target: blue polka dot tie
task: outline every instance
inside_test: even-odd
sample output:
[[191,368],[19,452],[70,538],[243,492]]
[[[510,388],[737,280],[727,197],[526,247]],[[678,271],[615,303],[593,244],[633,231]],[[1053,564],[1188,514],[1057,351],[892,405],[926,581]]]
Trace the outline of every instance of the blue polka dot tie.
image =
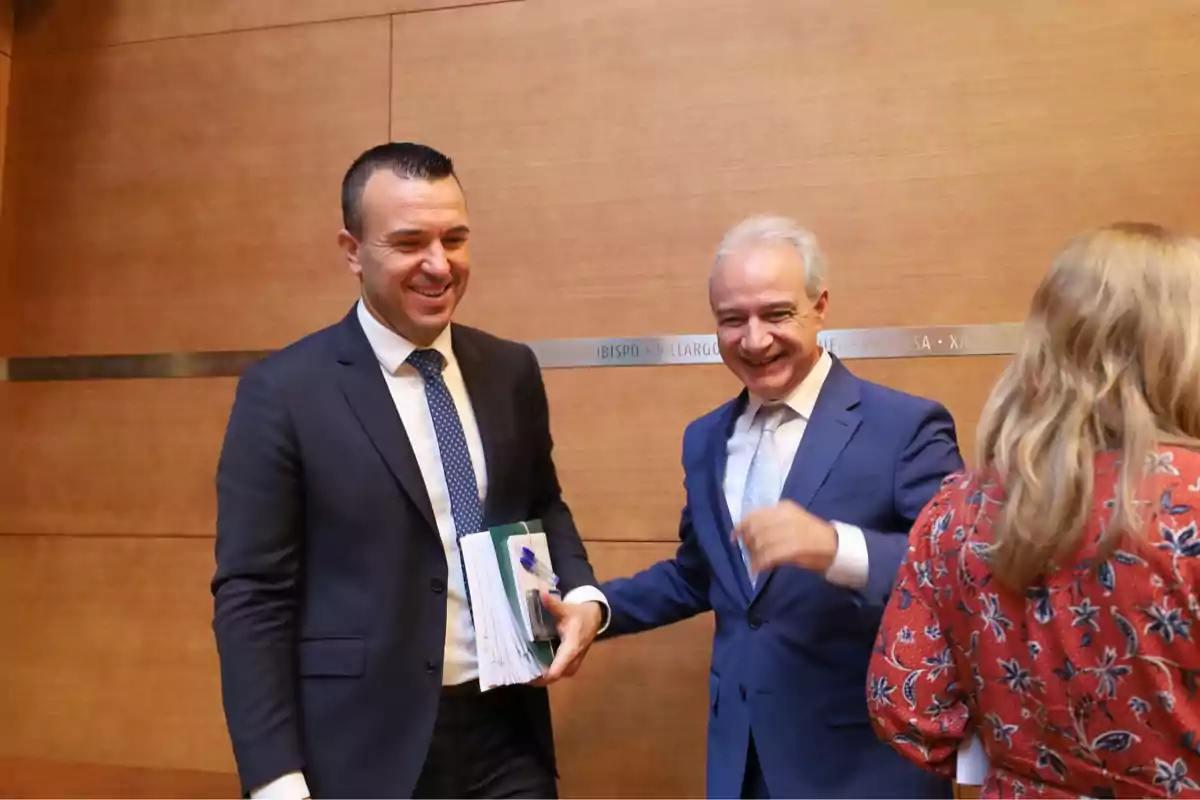
[[483,530],[482,510],[477,482],[459,413],[442,375],[445,364],[445,357],[435,349],[420,349],[412,352],[407,360],[423,378],[426,396],[435,432],[449,496],[456,538]]

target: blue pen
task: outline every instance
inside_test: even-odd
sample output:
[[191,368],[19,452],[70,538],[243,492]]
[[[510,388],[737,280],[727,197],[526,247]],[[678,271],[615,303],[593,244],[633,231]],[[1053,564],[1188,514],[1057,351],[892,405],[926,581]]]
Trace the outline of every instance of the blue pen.
[[551,585],[556,588],[559,581],[558,577],[550,570],[537,560],[536,554],[529,547],[522,547],[521,564],[527,571],[537,576]]

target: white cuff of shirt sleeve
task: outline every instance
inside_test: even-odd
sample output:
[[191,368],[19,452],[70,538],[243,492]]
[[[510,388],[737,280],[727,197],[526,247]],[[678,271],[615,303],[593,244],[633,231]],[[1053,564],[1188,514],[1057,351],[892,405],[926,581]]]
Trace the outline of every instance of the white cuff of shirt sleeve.
[[603,633],[607,628],[611,619],[611,610],[607,600],[604,595],[596,586],[580,586],[567,593],[563,599],[563,603],[574,604],[581,604],[587,602],[596,602],[604,606],[604,611],[602,623],[598,633]]
[[868,581],[868,552],[864,535],[861,529],[856,526],[834,521],[838,542],[837,548],[833,561],[825,574],[826,581],[849,588],[858,589],[864,588]]
[[306,781],[301,772],[291,772],[251,792],[250,797],[254,800],[301,800],[310,796]]
[[956,782],[961,785],[976,786],[982,786],[986,781],[990,765],[977,733],[969,739],[961,743],[957,754],[956,773]]

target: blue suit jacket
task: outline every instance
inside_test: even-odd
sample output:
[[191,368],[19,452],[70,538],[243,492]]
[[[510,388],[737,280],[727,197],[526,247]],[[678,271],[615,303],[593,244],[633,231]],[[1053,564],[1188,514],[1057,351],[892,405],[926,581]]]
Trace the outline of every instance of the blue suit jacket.
[[951,785],[908,762],[875,737],[868,720],[866,673],[881,616],[906,548],[908,530],[947,474],[963,468],[952,418],[942,405],[857,379],[835,358],[782,492],[820,518],[854,524],[864,530],[869,557],[869,580],[861,592],[840,587],[809,571],[784,566],[761,576],[753,591],[731,536],[732,521],[723,493],[727,441],[746,402],[746,393],[688,425],[683,443],[686,497],[676,555],[631,577],[612,581],[602,587],[612,608],[609,636],[639,632],[713,610],[717,616],[710,677],[707,771],[707,792],[714,797],[740,796],[751,729],[766,783],[775,797],[951,797]]

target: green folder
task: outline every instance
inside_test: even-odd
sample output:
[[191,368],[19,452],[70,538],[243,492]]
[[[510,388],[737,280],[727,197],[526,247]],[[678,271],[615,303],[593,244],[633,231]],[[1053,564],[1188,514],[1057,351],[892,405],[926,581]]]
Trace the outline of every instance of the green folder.
[[[514,535],[518,536],[533,533],[544,533],[540,519],[497,526],[489,528],[490,533],[506,595],[512,612],[520,630],[525,631],[521,606],[523,600],[512,575],[512,565],[509,552],[508,541]],[[549,667],[554,657],[555,643],[543,641],[528,641],[529,647],[543,667]]]

